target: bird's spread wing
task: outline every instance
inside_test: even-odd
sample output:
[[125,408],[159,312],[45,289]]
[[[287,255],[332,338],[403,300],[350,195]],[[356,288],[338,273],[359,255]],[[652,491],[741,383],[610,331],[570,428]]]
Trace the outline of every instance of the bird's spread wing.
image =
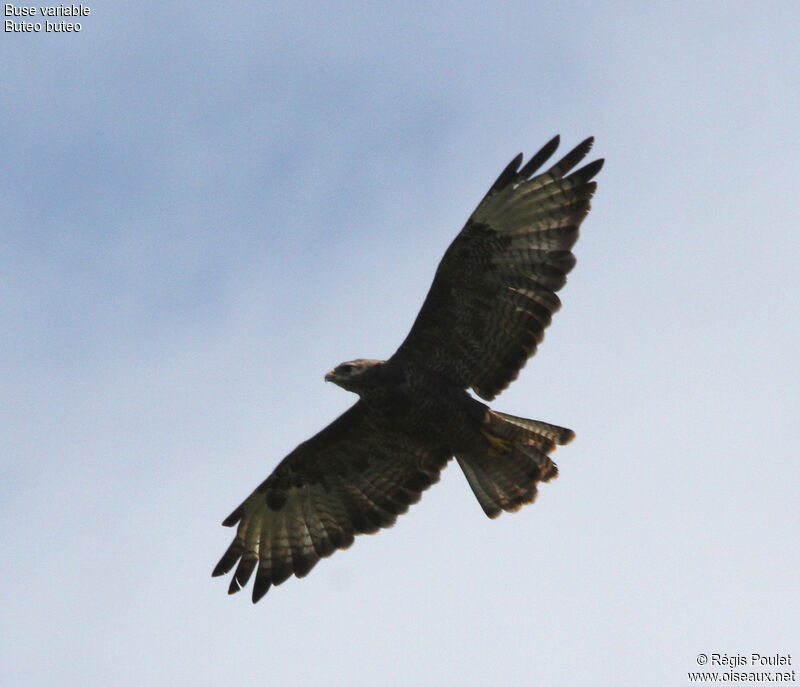
[[435,482],[450,455],[413,442],[409,437],[392,432],[387,426],[377,426],[360,401],[330,425],[291,452],[273,472],[222,524],[229,526],[238,525],[236,537],[215,568],[213,576],[226,574],[238,563],[228,593],[240,591],[257,567],[252,599],[255,603],[274,585],[280,584],[293,574],[304,577],[320,559],[349,546],[357,534],[375,532],[394,523],[396,516],[418,501],[422,491]]
[[602,168],[602,159],[569,173],[588,153],[594,139],[585,140],[545,172],[532,176],[556,150],[560,138],[555,137],[520,169],[522,155],[517,156],[501,174],[442,258],[428,295],[410,332],[394,356],[414,358],[489,401],[506,388],[535,350],[560,303],[556,293],[563,285],[576,260],[570,250],[578,237],[579,226],[587,214],[596,183],[590,180]]

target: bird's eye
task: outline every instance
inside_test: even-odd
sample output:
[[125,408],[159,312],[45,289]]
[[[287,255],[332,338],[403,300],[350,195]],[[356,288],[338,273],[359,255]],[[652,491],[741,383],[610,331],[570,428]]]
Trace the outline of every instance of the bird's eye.
[[343,374],[350,374],[353,370],[353,366],[350,364],[344,364],[339,367],[339,372]]

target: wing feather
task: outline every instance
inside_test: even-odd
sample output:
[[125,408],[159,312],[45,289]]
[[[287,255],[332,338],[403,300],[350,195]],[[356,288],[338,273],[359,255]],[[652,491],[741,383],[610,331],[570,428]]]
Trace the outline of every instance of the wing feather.
[[571,250],[577,240],[580,225],[588,212],[596,184],[592,179],[600,170],[604,160],[596,160],[570,173],[588,153],[594,139],[586,139],[547,170],[533,176],[557,149],[559,137],[553,138],[521,168],[522,155],[517,156],[499,176],[441,260],[428,295],[405,341],[394,355],[398,358],[410,358],[444,375],[490,401],[513,381],[543,338],[544,331],[561,304],[556,292],[562,288],[576,260]]
[[255,603],[274,585],[280,584],[293,575],[303,578],[319,560],[351,545],[355,535],[374,532],[392,525],[398,516],[419,500],[422,491],[438,480],[440,472],[450,457],[441,450],[422,445],[384,425],[377,426],[360,401],[333,423],[289,454],[274,471],[222,524],[230,526],[238,525],[236,536],[213,571],[214,576],[223,575],[236,567],[228,592],[235,593],[245,586],[256,570],[252,596]]

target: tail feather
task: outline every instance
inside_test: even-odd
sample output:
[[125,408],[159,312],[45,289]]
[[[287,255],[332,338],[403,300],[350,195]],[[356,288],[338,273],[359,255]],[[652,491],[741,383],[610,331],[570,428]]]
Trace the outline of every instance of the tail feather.
[[536,496],[538,482],[546,482],[557,477],[558,472],[557,465],[547,456],[559,445],[566,444],[574,438],[574,431],[546,423],[487,410],[481,431],[487,442],[482,448],[470,453],[463,453],[455,456],[487,517],[496,518],[503,510],[513,512],[525,504],[533,502]]

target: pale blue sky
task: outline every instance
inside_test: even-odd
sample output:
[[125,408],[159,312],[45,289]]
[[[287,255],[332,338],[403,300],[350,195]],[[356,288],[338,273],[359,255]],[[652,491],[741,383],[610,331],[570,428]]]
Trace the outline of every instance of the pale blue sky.
[[[5,553],[0,601],[0,676],[6,685],[505,684],[655,686],[685,684],[699,652],[800,653],[798,417],[800,413],[798,332],[800,54],[796,3],[465,3],[225,4],[175,1],[95,4],[79,35],[1,35],[0,170],[0,543]],[[559,312],[537,356],[493,408],[571,427],[579,438],[556,453],[561,478],[543,487],[536,505],[489,522],[454,464],[396,526],[322,562],[303,580],[291,579],[253,607],[244,593],[232,598],[209,573],[233,535],[219,523],[293,448],[349,406],[355,398],[321,379],[341,359],[389,356],[407,333],[444,249],[503,166],[519,151],[530,154],[557,132],[567,147],[592,134],[606,163]]]

